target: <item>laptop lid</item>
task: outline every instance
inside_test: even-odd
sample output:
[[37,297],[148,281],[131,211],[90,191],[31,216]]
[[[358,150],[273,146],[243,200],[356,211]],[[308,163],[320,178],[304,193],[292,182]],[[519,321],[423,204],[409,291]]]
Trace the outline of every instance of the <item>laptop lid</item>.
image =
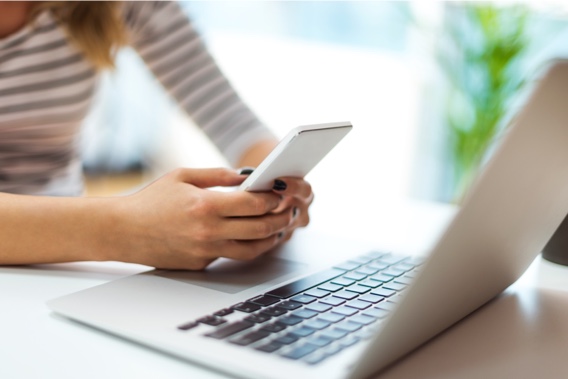
[[549,66],[520,112],[507,130],[494,154],[474,183],[457,214],[433,249],[429,259],[400,304],[353,368],[352,378],[362,378],[393,361],[461,319],[500,293],[517,280],[543,248],[568,211],[568,107],[565,100],[568,89],[568,61],[556,61]]

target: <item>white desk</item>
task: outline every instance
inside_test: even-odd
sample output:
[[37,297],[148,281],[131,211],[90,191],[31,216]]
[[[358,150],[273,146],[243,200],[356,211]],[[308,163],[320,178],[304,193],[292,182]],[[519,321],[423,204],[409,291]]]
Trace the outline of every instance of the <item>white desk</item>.
[[[0,379],[21,378],[169,378],[225,378],[225,376],[96,330],[53,316],[45,305],[47,300],[148,269],[143,266],[114,263],[76,263],[31,267],[0,267]],[[514,288],[514,294],[497,300],[485,307],[384,373],[381,378],[406,378],[413,377],[430,378],[565,377],[568,372],[568,361],[564,356],[568,346],[568,291],[568,269],[543,261],[539,257]],[[446,218],[431,209],[413,222],[416,226],[436,224],[441,229]]]

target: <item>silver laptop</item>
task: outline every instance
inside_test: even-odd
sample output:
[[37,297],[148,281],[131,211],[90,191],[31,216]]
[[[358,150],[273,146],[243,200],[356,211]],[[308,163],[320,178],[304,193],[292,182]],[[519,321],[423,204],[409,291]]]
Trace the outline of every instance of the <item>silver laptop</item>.
[[[63,316],[235,376],[249,378],[363,378],[380,371],[498,295],[522,274],[541,250],[568,211],[568,107],[565,99],[568,92],[568,61],[557,61],[550,65],[472,187],[457,214],[425,260],[377,251],[362,251],[350,244],[344,244],[303,233],[282,249],[254,262],[242,263],[221,259],[204,272],[178,272],[154,270],[115,281],[50,301],[47,306]],[[346,259],[340,262],[328,261],[341,251]]]

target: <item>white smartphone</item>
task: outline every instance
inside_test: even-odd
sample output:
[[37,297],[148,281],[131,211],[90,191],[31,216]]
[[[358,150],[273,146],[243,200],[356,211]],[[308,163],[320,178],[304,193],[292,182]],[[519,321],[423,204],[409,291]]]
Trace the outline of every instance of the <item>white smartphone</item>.
[[255,191],[264,191],[271,190],[274,184],[274,180],[279,177],[298,177],[302,178],[310,172],[323,158],[352,128],[351,122],[336,122],[322,124],[302,126],[292,129],[279,143],[274,149],[248,177],[240,186],[238,190]]

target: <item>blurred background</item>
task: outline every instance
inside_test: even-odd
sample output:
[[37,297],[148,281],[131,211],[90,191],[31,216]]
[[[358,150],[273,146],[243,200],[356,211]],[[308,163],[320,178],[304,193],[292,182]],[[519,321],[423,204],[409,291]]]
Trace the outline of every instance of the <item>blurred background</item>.
[[[296,125],[348,120],[354,124],[354,131],[307,177],[315,188],[316,200],[311,211],[314,227],[330,232],[346,230],[346,216],[351,225],[350,236],[363,238],[383,230],[403,230],[413,222],[412,213],[417,206],[426,210],[439,204],[457,204],[473,175],[483,163],[503,130],[550,59],[568,57],[568,8],[561,0],[548,2],[320,1],[184,1],[180,2],[201,33],[220,66],[242,97],[266,124],[280,136]],[[95,109],[87,121],[83,138],[85,171],[88,196],[111,195],[131,190],[176,167],[213,167],[227,164],[216,150],[159,86],[133,50],[125,49],[119,53],[117,71],[104,75],[103,84]]]

